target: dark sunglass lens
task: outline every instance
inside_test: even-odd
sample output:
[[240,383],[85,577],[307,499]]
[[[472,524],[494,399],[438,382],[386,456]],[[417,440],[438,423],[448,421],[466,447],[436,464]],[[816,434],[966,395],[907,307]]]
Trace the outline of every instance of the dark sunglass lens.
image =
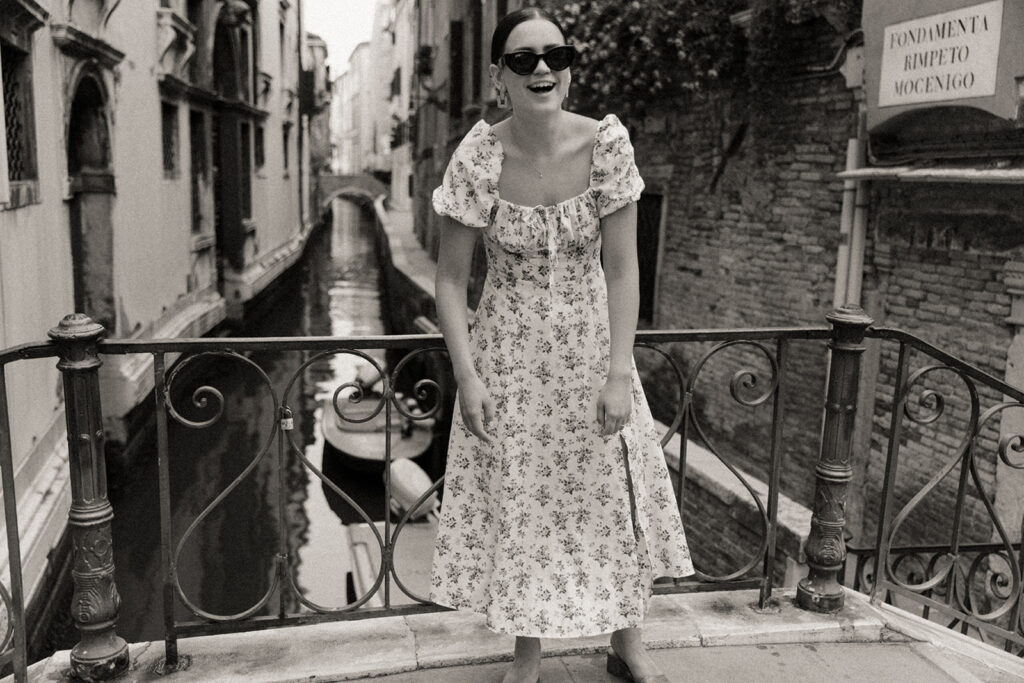
[[528,52],[516,52],[504,55],[505,62],[511,71],[519,75],[527,75],[533,72],[536,68],[539,62],[539,55]]
[[570,46],[564,46],[553,49],[544,55],[545,62],[551,70],[560,71],[566,69],[573,63],[576,54],[574,49]]

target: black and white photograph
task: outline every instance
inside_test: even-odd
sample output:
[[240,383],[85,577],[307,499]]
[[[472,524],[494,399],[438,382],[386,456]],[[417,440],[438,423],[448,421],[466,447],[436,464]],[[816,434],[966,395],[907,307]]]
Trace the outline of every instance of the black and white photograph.
[[0,0],[0,655],[0,682],[293,683],[300,680],[459,683],[1024,682],[1024,0]]

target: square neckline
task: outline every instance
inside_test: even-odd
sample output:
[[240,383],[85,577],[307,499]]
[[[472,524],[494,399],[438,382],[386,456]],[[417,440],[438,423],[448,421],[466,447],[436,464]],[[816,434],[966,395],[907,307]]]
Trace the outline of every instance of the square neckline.
[[499,138],[494,132],[494,126],[482,119],[481,122],[486,126],[488,136],[492,139],[498,154],[498,174],[494,182],[495,186],[494,194],[497,202],[506,204],[511,207],[524,210],[545,211],[555,210],[565,205],[577,202],[588,196],[593,196],[593,174],[596,152],[600,137],[601,130],[607,123],[612,114],[608,114],[598,122],[591,145],[590,161],[588,173],[588,185],[587,189],[573,196],[552,204],[525,205],[507,200],[502,197],[498,188],[505,157],[504,148]]

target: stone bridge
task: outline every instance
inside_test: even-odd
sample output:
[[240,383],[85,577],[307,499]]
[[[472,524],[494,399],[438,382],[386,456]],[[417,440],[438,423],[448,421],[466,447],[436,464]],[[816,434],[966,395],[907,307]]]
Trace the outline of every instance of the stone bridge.
[[317,189],[317,201],[321,212],[328,209],[332,200],[339,196],[352,196],[364,198],[371,201],[377,197],[388,192],[388,187],[383,183],[369,174],[336,175],[328,174],[321,174],[316,177]]

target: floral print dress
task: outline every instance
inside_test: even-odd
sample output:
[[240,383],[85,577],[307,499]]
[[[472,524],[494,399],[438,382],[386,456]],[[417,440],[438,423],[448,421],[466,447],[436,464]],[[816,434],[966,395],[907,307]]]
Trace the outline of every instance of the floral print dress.
[[496,403],[491,446],[471,434],[456,409],[450,436],[445,487],[432,570],[431,599],[442,605],[484,613],[492,630],[520,636],[577,638],[641,624],[656,576],[690,576],[693,568],[655,426],[634,365],[631,418],[618,434],[604,438],[597,422],[597,398],[607,376],[610,344],[606,282],[601,264],[601,218],[638,199],[644,186],[635,165],[627,131],[613,114],[600,121],[593,146],[589,189],[553,206],[526,207],[508,202],[497,196],[504,151],[487,122],[477,122],[454,152],[441,186],[433,194],[434,211],[482,231],[489,269],[470,335],[474,366]]

